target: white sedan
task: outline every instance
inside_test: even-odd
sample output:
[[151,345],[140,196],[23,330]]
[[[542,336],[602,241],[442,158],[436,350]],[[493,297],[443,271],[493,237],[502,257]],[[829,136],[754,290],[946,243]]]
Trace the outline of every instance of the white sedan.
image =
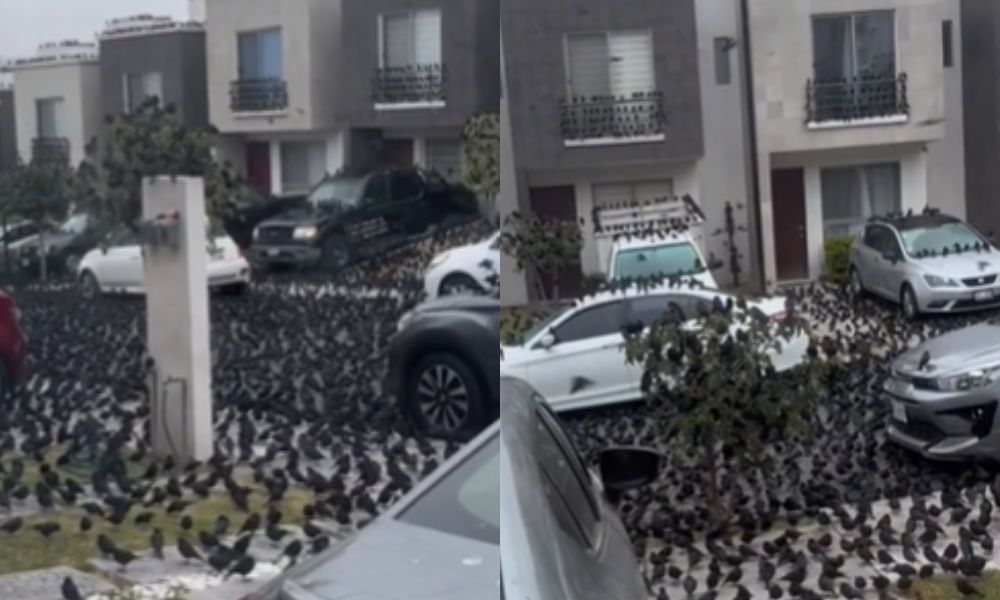
[[[701,305],[711,305],[717,296],[723,301],[734,297],[716,290],[660,288],[649,292],[604,293],[568,304],[555,311],[524,334],[515,346],[501,346],[500,373],[523,379],[534,387],[557,411],[581,409],[641,400],[642,365],[628,363],[625,354],[625,340],[621,332],[625,324],[640,321],[647,324],[657,322],[669,311],[678,311],[685,319],[692,320],[697,316]],[[781,352],[771,354],[776,371],[786,371],[804,361],[809,342],[807,335],[799,334],[783,345]],[[785,317],[785,298],[776,297],[747,302],[772,319],[780,320]]]
[[[89,297],[102,293],[144,294],[144,274],[143,248],[137,235],[127,230],[109,236],[108,243],[87,253],[81,260],[78,270],[78,278],[83,294]],[[210,288],[237,293],[242,292],[250,282],[250,266],[233,240],[227,236],[221,236],[206,244],[208,284]]]
[[500,233],[496,232],[484,241],[466,246],[453,248],[435,256],[429,264],[424,276],[424,286],[428,299],[463,293],[485,293],[498,286],[498,280],[493,281],[499,272],[500,262]]

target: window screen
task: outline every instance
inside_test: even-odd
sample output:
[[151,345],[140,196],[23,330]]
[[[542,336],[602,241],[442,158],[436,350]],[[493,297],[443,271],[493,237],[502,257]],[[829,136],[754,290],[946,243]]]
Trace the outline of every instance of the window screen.
[[417,65],[441,64],[441,12],[435,9],[383,15],[382,20],[383,67],[401,67]]
[[822,169],[821,174],[822,203],[825,234],[827,238],[852,235],[859,231],[869,217],[898,211],[901,204],[900,179],[899,163],[882,164]]

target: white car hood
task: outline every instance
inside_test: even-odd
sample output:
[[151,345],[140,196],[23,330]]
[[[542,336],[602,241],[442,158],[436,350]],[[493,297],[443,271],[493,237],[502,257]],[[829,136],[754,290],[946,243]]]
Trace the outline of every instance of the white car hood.
[[523,368],[530,357],[530,353],[521,346],[510,346],[500,345],[501,354],[500,369],[501,376],[505,373],[509,373],[511,369]]

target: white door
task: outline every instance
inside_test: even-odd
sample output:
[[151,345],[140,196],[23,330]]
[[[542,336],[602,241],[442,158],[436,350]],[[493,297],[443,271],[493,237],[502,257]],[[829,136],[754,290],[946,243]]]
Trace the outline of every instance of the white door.
[[556,410],[575,409],[637,399],[633,391],[636,387],[635,370],[627,364],[621,330],[624,323],[624,300],[616,300],[580,310],[552,329],[557,342],[549,349],[537,348],[528,368],[528,380]]

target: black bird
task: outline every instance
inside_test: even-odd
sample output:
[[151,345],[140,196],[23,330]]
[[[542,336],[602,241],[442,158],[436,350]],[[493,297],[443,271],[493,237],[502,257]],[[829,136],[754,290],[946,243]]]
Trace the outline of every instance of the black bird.
[[62,582],[61,591],[63,600],[85,600],[71,576],[66,576]]
[[275,523],[268,525],[265,531],[265,534],[268,539],[274,543],[280,542],[283,537],[288,534],[288,531],[283,529]]
[[164,559],[163,549],[165,544],[164,535],[160,528],[155,528],[151,536],[150,541],[154,556],[161,560]]
[[96,543],[101,555],[106,557],[112,555],[116,548],[116,546],[110,538],[104,534],[99,534]]
[[234,574],[239,575],[245,578],[254,570],[256,563],[252,555],[242,554],[239,558],[228,570],[223,578],[225,580]]
[[38,532],[43,538],[47,540],[61,529],[61,526],[58,522],[50,521],[34,524],[32,528]]
[[186,563],[193,559],[196,560],[202,560],[202,556],[200,554],[195,548],[185,537],[181,536],[178,540],[178,550],[181,556],[184,558],[184,562]]
[[137,555],[123,548],[115,548],[112,554],[112,559],[120,565],[120,569],[124,571],[129,563],[137,559]]
[[293,565],[297,562],[298,558],[302,551],[303,545],[301,540],[296,539],[289,543],[284,549],[282,554],[290,559],[289,566]]
[[9,534],[14,534],[22,527],[24,522],[22,517],[13,517],[3,523],[0,527],[2,530]]
[[248,516],[242,525],[239,530],[240,534],[257,531],[261,524],[261,516],[255,512]]

